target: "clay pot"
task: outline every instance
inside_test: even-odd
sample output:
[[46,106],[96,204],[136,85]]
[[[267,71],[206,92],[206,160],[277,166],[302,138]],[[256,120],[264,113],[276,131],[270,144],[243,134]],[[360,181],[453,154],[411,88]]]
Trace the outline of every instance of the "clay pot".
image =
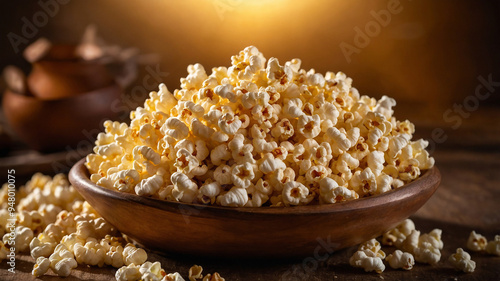
[[81,141],[89,141],[89,132],[101,126],[103,121],[110,119],[115,121],[120,113],[112,108],[112,104],[120,100],[122,89],[115,84],[100,89],[74,96],[55,100],[42,100],[35,97],[18,94],[9,90],[4,93],[3,100],[3,106],[5,117],[18,137],[32,148],[43,152],[58,151],[62,150],[69,146],[74,147]]
[[54,45],[42,59],[33,63],[31,72],[27,78],[27,83],[32,95],[40,99],[51,100],[73,96],[82,94],[112,85],[115,82],[105,65],[100,62],[94,61],[87,61],[77,58],[75,51],[76,46],[70,45]]

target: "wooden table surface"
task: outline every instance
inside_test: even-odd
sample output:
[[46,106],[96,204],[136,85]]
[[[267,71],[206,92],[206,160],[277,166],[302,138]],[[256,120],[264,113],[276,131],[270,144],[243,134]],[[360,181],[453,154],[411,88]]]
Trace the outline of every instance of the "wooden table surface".
[[[325,262],[313,263],[303,262],[308,260],[253,261],[237,260],[216,260],[204,258],[172,256],[149,252],[149,261],[160,261],[167,272],[179,271],[186,278],[189,267],[195,264],[203,265],[205,273],[218,272],[228,280],[379,280],[500,280],[500,257],[470,252],[477,265],[475,272],[470,274],[457,272],[446,262],[449,256],[459,247],[465,248],[469,233],[473,230],[484,235],[490,240],[496,234],[500,234],[500,149],[468,149],[438,150],[434,155],[442,174],[442,183],[435,194],[412,218],[420,231],[427,232],[435,228],[442,228],[444,245],[441,261],[435,266],[416,264],[412,271],[395,270],[388,267],[382,274],[366,273],[361,269],[351,267],[348,263],[349,258],[356,250],[356,246],[333,253]],[[114,280],[115,269],[107,267],[99,268],[80,266],[72,272],[71,276],[65,279],[57,277],[52,274],[37,279],[30,275],[34,259],[25,255],[17,258],[15,274],[8,272],[5,261],[0,264],[0,280]],[[386,248],[386,254],[394,249]]]

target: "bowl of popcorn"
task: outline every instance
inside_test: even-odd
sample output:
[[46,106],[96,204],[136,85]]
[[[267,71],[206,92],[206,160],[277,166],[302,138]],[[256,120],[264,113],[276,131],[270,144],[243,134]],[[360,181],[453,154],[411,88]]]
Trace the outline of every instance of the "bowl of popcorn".
[[410,121],[398,121],[393,115],[394,99],[384,96],[379,100],[361,95],[352,85],[352,79],[340,72],[322,74],[301,69],[301,61],[296,58],[281,65],[276,58],[266,60],[256,47],[250,46],[231,58],[231,66],[213,68],[209,76],[201,64],[189,65],[187,78],[181,78],[181,89],[170,92],[164,84],[150,94],[144,105],[131,112],[130,124],[108,121],[104,122],[105,131],[98,135],[94,151],[75,165],[69,175],[71,183],[97,211],[120,231],[144,246],[172,253],[227,257],[281,257],[316,256],[360,243],[376,237],[417,211],[433,194],[440,182],[440,174],[426,149],[428,141],[411,139],[415,129]]

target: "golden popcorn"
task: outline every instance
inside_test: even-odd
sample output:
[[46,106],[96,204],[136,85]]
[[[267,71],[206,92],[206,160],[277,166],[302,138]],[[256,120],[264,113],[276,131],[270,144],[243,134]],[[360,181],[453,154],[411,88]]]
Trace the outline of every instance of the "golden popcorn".
[[411,270],[413,267],[415,263],[414,258],[412,254],[407,252],[403,252],[400,250],[395,250],[393,253],[388,255],[385,260],[387,261],[392,268],[396,269],[400,268],[406,270]]
[[[147,260],[148,256],[145,250],[130,243],[126,244],[124,238],[85,201],[79,195],[66,179],[66,175],[58,174],[52,178],[41,174],[35,174],[30,181],[15,193],[20,202],[14,213],[18,226],[16,227],[15,248],[21,254],[30,253],[34,263],[31,275],[38,277],[45,275],[49,270],[60,276],[69,276],[78,265],[97,266],[111,266],[118,269],[115,276],[117,280],[185,280],[177,273],[167,274],[161,267],[159,262],[152,263]],[[2,242],[10,238],[10,233],[4,233],[0,243],[0,261],[6,259],[13,246]],[[8,213],[6,209],[2,209],[0,213],[0,229],[7,230],[7,219]],[[7,198],[0,197],[0,205],[7,204]],[[9,186],[5,185],[0,189],[0,194],[4,193]],[[218,280],[224,280],[218,275]]]
[[476,265],[475,261],[472,260],[470,254],[466,252],[461,248],[458,248],[454,254],[450,255],[449,259],[448,260],[451,265],[457,270],[462,271],[466,273],[470,273],[475,271]]
[[[105,132],[99,133],[93,153],[87,156],[86,164],[93,182],[103,187],[144,196],[180,202],[240,207],[280,206],[335,203],[383,193],[399,187],[418,178],[423,170],[430,169],[435,160],[424,150],[429,143],[423,140],[412,141],[414,126],[408,121],[398,121],[393,117],[395,100],[386,96],[379,100],[361,95],[352,85],[352,79],[341,72],[322,74],[300,68],[301,61],[296,59],[280,64],[277,58],[266,59],[257,48],[250,46],[231,58],[231,66],[214,68],[209,76],[201,64],[189,65],[187,78],[181,78],[181,88],[171,92],[161,83],[158,92],[151,92],[144,105],[131,112],[131,124],[105,121]],[[266,191],[261,191],[264,182]]]

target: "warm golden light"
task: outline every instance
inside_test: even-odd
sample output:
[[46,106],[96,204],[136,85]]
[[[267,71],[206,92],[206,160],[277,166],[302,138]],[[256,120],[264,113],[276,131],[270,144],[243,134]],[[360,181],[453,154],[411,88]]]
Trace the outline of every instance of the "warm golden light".
[[[411,109],[418,103],[426,108],[446,106],[454,100],[453,93],[463,91],[462,83],[477,75],[476,67],[462,67],[471,64],[485,69],[484,73],[492,72],[493,60],[486,58],[488,52],[478,52],[479,45],[467,45],[463,38],[474,41],[478,35],[473,26],[464,21],[453,21],[452,18],[473,17],[479,19],[484,18],[477,8],[472,15],[468,5],[457,6],[445,3],[433,4],[443,10],[450,9],[450,14],[442,14],[439,9],[429,9],[429,4],[418,1],[317,0],[313,1],[295,0],[171,0],[135,1],[107,0],[99,2],[99,10],[87,1],[74,1],[51,23],[58,32],[51,35],[54,40],[66,41],[71,40],[62,27],[71,25],[72,34],[79,34],[90,23],[96,23],[103,38],[129,46],[134,46],[146,53],[156,53],[162,56],[160,70],[170,74],[161,80],[173,89],[179,88],[179,78],[185,76],[187,65],[200,62],[210,71],[211,67],[230,64],[228,58],[249,45],[255,45],[265,54],[272,54],[282,62],[299,56],[305,69],[314,68],[317,72],[342,71],[355,79],[358,89],[379,97],[385,94],[391,94],[398,100],[400,107],[407,103]],[[415,87],[415,83],[421,84],[425,82],[436,93],[449,93],[434,95],[435,103],[424,102],[420,87]],[[356,44],[357,29],[366,32],[368,27],[369,34],[367,42]],[[380,15],[385,10],[389,11],[391,19],[377,21],[375,14]],[[449,73],[447,83],[442,83],[438,78],[444,73]],[[344,47],[348,44],[356,48],[354,53],[349,54]],[[428,112],[437,112],[439,119],[443,112],[434,108]],[[474,90],[474,81],[468,86]],[[449,33],[452,29],[460,32]],[[410,114],[412,110],[402,112]],[[436,44],[442,47],[435,49]]]

